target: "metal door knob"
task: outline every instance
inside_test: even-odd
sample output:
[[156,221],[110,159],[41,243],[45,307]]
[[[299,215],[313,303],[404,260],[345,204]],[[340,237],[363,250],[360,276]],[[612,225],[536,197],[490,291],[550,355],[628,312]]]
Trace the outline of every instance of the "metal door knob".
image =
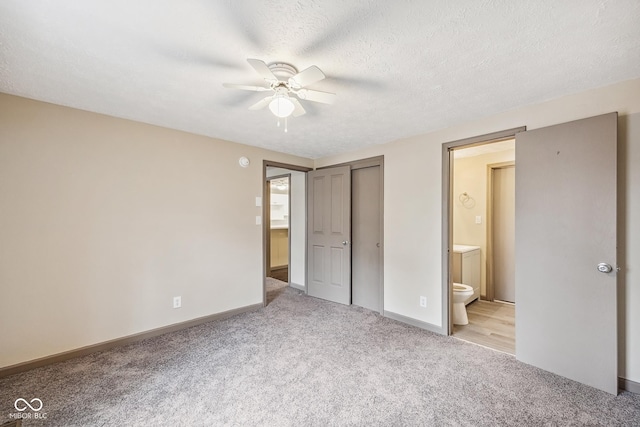
[[349,241],[344,241],[341,243],[345,246],[349,244]]
[[598,271],[604,273],[609,273],[613,270],[612,266],[606,263],[599,263],[597,267]]

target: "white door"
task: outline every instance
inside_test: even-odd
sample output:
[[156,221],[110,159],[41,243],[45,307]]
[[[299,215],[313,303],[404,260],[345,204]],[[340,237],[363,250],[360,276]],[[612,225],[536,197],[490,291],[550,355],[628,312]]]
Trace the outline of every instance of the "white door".
[[350,248],[351,204],[351,193],[350,168],[346,166],[308,172],[308,295],[347,305],[351,304],[351,252]]
[[[516,356],[519,360],[613,394],[617,394],[616,223],[617,112],[596,117],[520,133],[516,137],[516,295],[518,302],[516,313]],[[607,273],[609,264],[613,269]]]

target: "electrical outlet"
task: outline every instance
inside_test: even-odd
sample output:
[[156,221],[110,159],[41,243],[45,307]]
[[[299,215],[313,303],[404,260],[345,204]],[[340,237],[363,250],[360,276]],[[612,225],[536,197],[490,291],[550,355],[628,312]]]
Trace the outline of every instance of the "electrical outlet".
[[173,297],[173,307],[174,309],[179,308],[181,308],[181,296],[175,296],[177,297]]
[[420,306],[423,307],[427,307],[427,300],[426,296],[420,296]]

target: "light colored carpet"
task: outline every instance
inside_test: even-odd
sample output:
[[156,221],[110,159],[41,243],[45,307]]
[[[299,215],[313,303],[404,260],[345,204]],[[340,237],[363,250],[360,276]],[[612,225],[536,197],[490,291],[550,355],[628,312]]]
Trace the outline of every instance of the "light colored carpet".
[[34,370],[0,380],[0,420],[6,421],[16,397],[41,398],[48,417],[46,421],[25,420],[24,426],[204,426],[237,425],[297,426],[370,425],[443,426],[637,425],[640,418],[640,395],[624,393],[616,397],[518,362],[511,356],[448,337],[439,336],[380,316],[364,309],[339,305],[304,296],[297,290],[287,287],[266,308],[122,347]]
[[279,280],[271,277],[266,277],[266,289],[267,293],[266,297],[267,301],[267,305],[269,304],[276,298],[283,293],[288,286],[288,283]]

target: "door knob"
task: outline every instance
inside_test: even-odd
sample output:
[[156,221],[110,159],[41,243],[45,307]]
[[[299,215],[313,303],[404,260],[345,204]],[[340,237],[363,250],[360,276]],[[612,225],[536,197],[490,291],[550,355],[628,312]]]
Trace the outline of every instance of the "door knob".
[[349,241],[344,241],[341,243],[345,246],[349,244]]
[[612,266],[606,263],[599,263],[597,267],[598,271],[604,273],[609,273],[613,270]]

